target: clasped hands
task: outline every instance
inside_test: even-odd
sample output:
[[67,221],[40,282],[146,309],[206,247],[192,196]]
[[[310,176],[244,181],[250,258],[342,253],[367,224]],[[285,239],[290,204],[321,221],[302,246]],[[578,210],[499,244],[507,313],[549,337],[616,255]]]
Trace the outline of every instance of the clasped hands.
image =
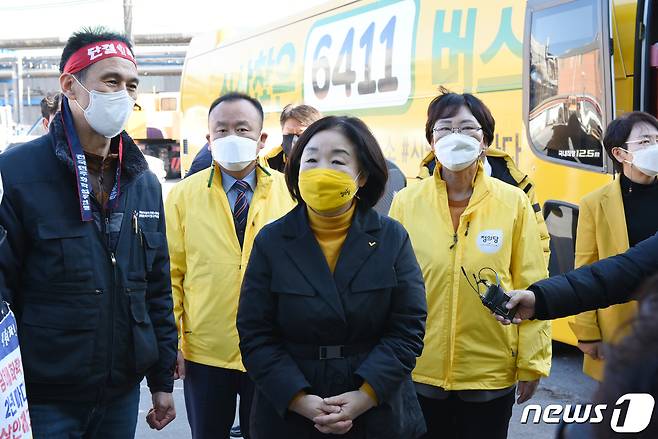
[[366,393],[360,390],[356,390],[329,398],[322,398],[316,395],[304,395],[295,400],[290,407],[290,410],[310,420],[314,423],[316,429],[325,434],[345,434],[352,428],[354,420],[371,408],[375,406],[375,401]]

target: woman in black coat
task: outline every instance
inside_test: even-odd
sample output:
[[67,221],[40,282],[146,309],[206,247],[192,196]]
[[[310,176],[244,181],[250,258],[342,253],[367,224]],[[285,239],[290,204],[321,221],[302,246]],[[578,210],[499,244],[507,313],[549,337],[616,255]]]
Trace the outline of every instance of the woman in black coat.
[[387,177],[386,163],[377,142],[363,122],[355,118],[330,116],[313,123],[298,140],[286,168],[287,186],[299,205],[281,219],[263,228],[256,238],[243,283],[237,318],[243,364],[257,386],[251,416],[251,434],[254,439],[313,438],[339,434],[347,438],[405,439],[420,437],[426,429],[411,379],[411,372],[422,350],[426,315],[426,305],[423,279],[406,231],[400,224],[375,212],[372,208],[383,192]]

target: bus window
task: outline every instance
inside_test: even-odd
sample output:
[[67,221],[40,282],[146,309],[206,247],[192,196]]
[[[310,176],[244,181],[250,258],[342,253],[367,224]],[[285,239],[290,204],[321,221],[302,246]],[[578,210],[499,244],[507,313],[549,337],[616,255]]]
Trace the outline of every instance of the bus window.
[[602,143],[605,127],[611,118],[612,104],[611,58],[609,50],[609,22],[607,1],[595,0],[555,1],[529,1],[526,20],[524,72],[524,113],[529,144],[538,156],[547,160],[578,167],[605,172],[608,166]]

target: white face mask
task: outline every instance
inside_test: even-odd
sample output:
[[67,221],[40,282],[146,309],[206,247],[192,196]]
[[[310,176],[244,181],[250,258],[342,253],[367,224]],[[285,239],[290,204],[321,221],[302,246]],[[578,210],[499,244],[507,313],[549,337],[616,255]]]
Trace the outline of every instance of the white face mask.
[[112,138],[118,135],[124,128],[134,108],[135,100],[130,96],[126,90],[106,93],[94,90],[90,91],[87,89],[73,76],[78,83],[89,95],[89,102],[87,108],[83,109],[77,101],[76,103],[84,113],[85,118],[93,130],[107,138]]
[[440,139],[435,143],[434,148],[436,157],[442,166],[454,172],[458,172],[467,168],[475,162],[480,154],[481,150],[481,146],[480,141],[470,136],[459,133],[453,133]]
[[631,164],[644,174],[651,177],[655,177],[658,176],[658,144],[654,144],[640,150],[632,152],[633,156]]
[[258,145],[257,141],[248,138],[234,135],[224,137],[215,139],[211,145],[211,151],[213,159],[226,170],[238,172],[244,169],[256,159],[257,155]]

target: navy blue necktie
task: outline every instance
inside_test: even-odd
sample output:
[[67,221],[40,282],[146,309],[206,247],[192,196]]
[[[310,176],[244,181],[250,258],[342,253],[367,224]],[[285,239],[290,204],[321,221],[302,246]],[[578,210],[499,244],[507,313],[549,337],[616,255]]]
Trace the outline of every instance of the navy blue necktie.
[[246,193],[250,188],[249,184],[241,180],[236,180],[233,186],[238,193],[233,210],[233,215],[236,232],[241,248],[243,244],[248,215],[249,205]]

